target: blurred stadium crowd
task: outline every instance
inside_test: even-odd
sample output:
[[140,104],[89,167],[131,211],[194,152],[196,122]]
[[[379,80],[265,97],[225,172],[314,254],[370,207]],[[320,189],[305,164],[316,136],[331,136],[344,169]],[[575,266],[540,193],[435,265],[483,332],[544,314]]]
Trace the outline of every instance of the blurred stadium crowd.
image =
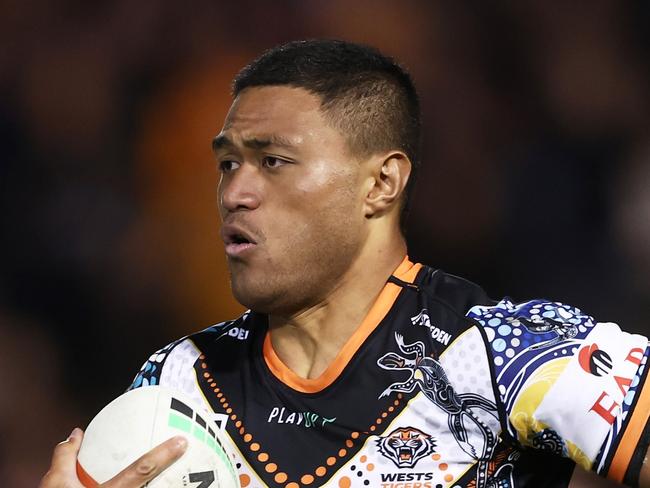
[[47,467],[52,446],[77,425],[85,426],[97,409],[122,392],[149,354],[173,339],[230,317],[242,310],[230,296],[215,201],[217,173],[209,146],[230,104],[229,83],[236,71],[265,48],[290,39],[319,37],[342,38],[371,44],[398,58],[413,74],[421,94],[424,118],[424,159],[408,227],[411,257],[481,283],[495,299],[507,295],[519,300],[541,296],[573,304],[604,321],[616,321],[629,330],[650,334],[650,29],[649,3],[612,0],[553,2],[526,0],[468,2],[360,0],[198,1],[190,2],[113,0],[92,2],[6,0],[0,3],[0,375],[0,477],[6,487],[34,487]]

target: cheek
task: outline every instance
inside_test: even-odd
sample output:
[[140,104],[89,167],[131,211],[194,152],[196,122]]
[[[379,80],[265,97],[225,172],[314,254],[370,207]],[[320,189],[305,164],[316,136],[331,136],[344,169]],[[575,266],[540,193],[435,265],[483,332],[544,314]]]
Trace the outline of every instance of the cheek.
[[332,254],[337,255],[347,254],[357,247],[361,238],[362,226],[362,218],[356,219],[363,214],[349,188],[330,188],[320,194],[306,193],[297,200],[286,220],[278,223],[278,249],[283,249],[282,256],[291,260],[294,264],[308,262],[320,262],[324,265],[331,264]]
[[216,189],[216,199],[217,209],[220,217],[223,219],[225,215],[225,211],[222,204],[222,196],[223,192],[224,178],[223,174],[220,174],[218,183]]
[[272,241],[273,248],[283,252],[273,253],[274,260],[289,256],[320,254],[327,251],[319,248],[335,242],[338,246],[358,240],[363,222],[362,198],[360,196],[360,184],[356,173],[332,170],[333,162],[324,162],[310,163],[309,172],[284,180],[278,180],[276,184],[267,186],[267,206],[270,223],[268,230],[268,236]]
[[323,213],[333,213],[339,211],[344,211],[348,212],[359,205],[361,200],[358,196],[360,184],[357,180],[359,175],[348,167],[341,167],[343,163],[334,163],[330,161],[320,161],[310,165],[309,171],[304,178],[296,179],[291,188],[286,189],[292,193],[293,205],[306,214],[311,214],[315,217],[324,217]]
[[297,188],[291,194],[291,219],[285,224],[293,227],[302,234],[310,235],[317,238],[325,238],[329,234],[339,234],[343,231],[351,231],[360,223],[356,217],[362,215],[360,203],[349,181],[339,181],[334,184],[322,187],[315,191],[308,191]]

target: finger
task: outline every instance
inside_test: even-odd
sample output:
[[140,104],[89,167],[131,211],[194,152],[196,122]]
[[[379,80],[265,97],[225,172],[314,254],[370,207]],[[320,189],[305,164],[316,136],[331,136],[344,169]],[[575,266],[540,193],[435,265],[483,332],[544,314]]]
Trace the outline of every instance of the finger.
[[83,432],[80,428],[75,428],[67,439],[58,444],[54,450],[51,463],[50,468],[41,481],[39,488],[45,488],[67,486],[75,486],[78,481],[76,473],[76,461],[83,436]]
[[106,488],[139,488],[159,474],[165,469],[182,456],[187,447],[187,441],[184,437],[176,436],[160,444],[144,455],[101,487]]
[[83,432],[80,428],[75,428],[67,439],[59,443],[54,450],[50,470],[59,473],[67,475],[70,474],[74,474],[76,480],[76,463],[77,457],[83,437]]

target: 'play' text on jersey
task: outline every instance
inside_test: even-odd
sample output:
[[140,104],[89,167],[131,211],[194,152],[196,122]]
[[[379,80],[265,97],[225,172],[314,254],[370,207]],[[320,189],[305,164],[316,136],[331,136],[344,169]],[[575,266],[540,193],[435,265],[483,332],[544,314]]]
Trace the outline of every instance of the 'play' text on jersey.
[[477,285],[405,259],[388,281],[371,310],[328,369],[317,379],[302,379],[287,368],[275,354],[269,337],[267,316],[251,312],[172,343],[151,356],[136,377],[132,387],[159,384],[183,391],[212,413],[230,441],[242,487],[334,487],[429,488],[447,487],[502,488],[526,486],[567,487],[575,464],[621,482],[635,482],[648,442],[648,413],[650,409],[650,387],[644,388],[649,341],[643,336],[625,333],[612,323],[600,323],[578,309],[556,302],[538,300],[517,304],[507,299],[494,303]]

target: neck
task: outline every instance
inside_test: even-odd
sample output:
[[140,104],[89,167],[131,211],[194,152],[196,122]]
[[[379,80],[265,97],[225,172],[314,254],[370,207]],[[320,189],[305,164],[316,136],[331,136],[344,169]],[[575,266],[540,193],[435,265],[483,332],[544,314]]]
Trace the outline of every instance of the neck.
[[279,359],[297,375],[304,378],[317,378],[326,370],[361,323],[385,285],[388,278],[406,256],[406,244],[400,234],[391,242],[384,241],[381,246],[367,246],[329,293],[316,304],[289,316],[271,315],[269,319],[272,346]]

